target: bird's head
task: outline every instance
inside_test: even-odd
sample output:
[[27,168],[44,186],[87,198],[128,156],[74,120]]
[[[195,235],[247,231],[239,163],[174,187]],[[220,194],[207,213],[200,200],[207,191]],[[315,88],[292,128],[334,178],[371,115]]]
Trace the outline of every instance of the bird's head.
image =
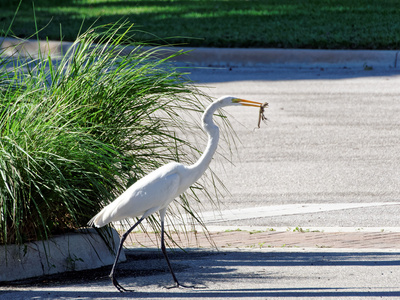
[[217,107],[232,106],[240,105],[254,107],[258,107],[259,109],[259,115],[258,128],[260,128],[260,124],[261,120],[265,121],[267,119],[264,114],[264,109],[268,107],[268,103],[266,102],[262,103],[254,101],[246,100],[240,98],[229,96],[226,96],[219,98],[216,102]]
[[211,129],[206,129],[211,127],[218,128],[213,122],[212,118],[214,113],[217,109],[222,108],[228,106],[240,106],[238,105],[246,106],[255,107],[259,108],[259,116],[258,127],[260,127],[260,121],[268,119],[264,115],[264,109],[268,107],[268,103],[266,102],[262,103],[254,101],[246,100],[240,98],[229,96],[223,96],[212,103],[208,106],[203,115],[202,119],[204,128],[208,131]]
[[260,107],[264,104],[259,102],[254,101],[246,100],[239,98],[231,96],[225,96],[218,99],[217,102],[220,102],[221,106],[231,106],[241,105],[255,107],[261,108]]

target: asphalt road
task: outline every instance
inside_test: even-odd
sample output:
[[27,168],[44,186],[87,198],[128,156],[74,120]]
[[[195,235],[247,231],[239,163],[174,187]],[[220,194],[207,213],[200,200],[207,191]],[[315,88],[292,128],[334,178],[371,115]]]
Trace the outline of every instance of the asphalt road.
[[172,280],[161,254],[152,250],[138,251],[132,250],[127,252],[128,257],[132,255],[128,263],[122,264],[119,281],[126,288],[135,290],[128,293],[120,293],[112,285],[107,276],[109,268],[77,274],[49,277],[37,282],[28,282],[18,285],[2,287],[0,298],[5,300],[26,299],[375,299],[388,298],[395,299],[400,297],[399,279],[400,275],[400,252],[373,252],[325,251],[321,249],[317,251],[259,250],[248,250],[233,249],[216,252],[212,251],[190,251],[186,253],[179,251],[170,256],[176,270],[176,274],[181,282],[190,285],[194,285],[196,289],[170,289],[164,288],[172,285]]
[[[221,157],[211,164],[230,192],[223,200],[221,216],[228,215],[233,209],[238,217],[227,220],[212,221],[212,217],[208,217],[213,227],[223,226],[296,227],[325,227],[339,230],[343,227],[384,227],[399,228],[400,192],[400,73],[392,69],[386,70],[298,68],[285,69],[227,68],[223,69],[189,69],[191,78],[199,83],[208,94],[216,97],[227,94],[261,102],[268,101],[270,106],[267,112],[268,122],[257,129],[258,111],[253,109],[228,108],[233,126],[241,140],[232,158],[236,165],[229,165]],[[187,254],[177,250],[170,256],[177,275],[183,282],[196,285],[198,289],[164,289],[173,281],[158,250],[127,250],[128,262],[121,265],[120,280],[122,284],[137,291],[126,294],[118,293],[107,279],[109,268],[81,273],[64,274],[0,287],[0,299],[126,299],[137,298],[160,299],[356,299],[400,298],[400,249],[381,250],[339,249],[254,249],[238,247],[221,251],[188,249]],[[252,218],[247,211],[240,215],[240,209],[251,209],[256,212],[273,205],[282,206],[281,214]],[[306,207],[298,214],[294,209],[299,205],[322,205],[319,212]],[[212,206],[205,203],[205,212],[212,210]],[[344,205],[350,203],[360,205],[352,208]],[[327,209],[326,204],[332,204],[336,209]]]
[[[203,90],[215,97],[227,94],[261,102],[268,101],[270,106],[266,113],[269,121],[257,130],[258,112],[251,108],[227,108],[233,126],[240,140],[232,157],[233,165],[222,159],[217,159],[211,166],[222,180],[230,193],[223,201],[222,209],[253,208],[255,212],[260,207],[278,205],[344,203],[377,203],[376,206],[354,209],[315,212],[307,214],[269,216],[265,218],[236,220],[218,223],[224,225],[290,226],[363,227],[387,226],[399,228],[400,176],[400,70],[373,70],[337,68],[325,69],[315,68],[277,69],[234,68],[230,69],[193,69],[190,78],[207,86]],[[382,206],[378,203],[395,204]]]

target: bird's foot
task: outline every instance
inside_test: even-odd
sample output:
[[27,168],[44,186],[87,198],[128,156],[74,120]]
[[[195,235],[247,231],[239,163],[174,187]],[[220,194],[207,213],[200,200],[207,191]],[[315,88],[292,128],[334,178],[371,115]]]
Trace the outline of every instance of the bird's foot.
[[167,289],[178,288],[196,289],[199,289],[203,287],[197,287],[193,285],[185,285],[178,282],[175,282],[175,285],[168,287],[166,287]]
[[130,290],[126,289],[119,284],[119,283],[113,275],[110,275],[111,280],[113,284],[117,289],[118,291],[122,293],[125,292],[134,292],[134,290]]

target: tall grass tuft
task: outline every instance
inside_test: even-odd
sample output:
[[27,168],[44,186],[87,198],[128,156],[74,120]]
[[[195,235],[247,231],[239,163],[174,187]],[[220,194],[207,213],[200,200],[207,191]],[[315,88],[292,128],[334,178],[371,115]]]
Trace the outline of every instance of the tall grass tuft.
[[[28,241],[46,239],[55,234],[69,231],[85,226],[90,218],[131,184],[152,170],[169,161],[192,163],[200,150],[186,138],[198,130],[199,123],[189,115],[203,111],[203,99],[210,99],[194,87],[177,68],[168,63],[174,55],[156,58],[160,50],[127,45],[132,39],[133,31],[131,25],[123,22],[111,25],[94,27],[80,36],[62,57],[56,58],[47,53],[25,59],[20,55],[1,58],[0,84],[0,244],[20,243]],[[179,211],[189,212],[199,223],[201,220],[187,198],[197,199],[199,190],[210,196],[214,193],[215,177],[210,175],[211,191],[199,183],[176,204]]]

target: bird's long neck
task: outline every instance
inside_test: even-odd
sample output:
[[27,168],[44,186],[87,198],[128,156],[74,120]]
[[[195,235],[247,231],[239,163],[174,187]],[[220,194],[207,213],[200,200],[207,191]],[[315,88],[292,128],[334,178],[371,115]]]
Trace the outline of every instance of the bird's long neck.
[[197,162],[189,167],[193,170],[197,171],[193,173],[199,174],[199,178],[207,169],[213,157],[218,146],[219,138],[219,130],[218,126],[214,123],[213,119],[213,115],[219,106],[217,103],[213,103],[217,105],[210,105],[204,113],[203,116],[203,129],[207,132],[208,136],[208,142],[205,150],[202,155]]

